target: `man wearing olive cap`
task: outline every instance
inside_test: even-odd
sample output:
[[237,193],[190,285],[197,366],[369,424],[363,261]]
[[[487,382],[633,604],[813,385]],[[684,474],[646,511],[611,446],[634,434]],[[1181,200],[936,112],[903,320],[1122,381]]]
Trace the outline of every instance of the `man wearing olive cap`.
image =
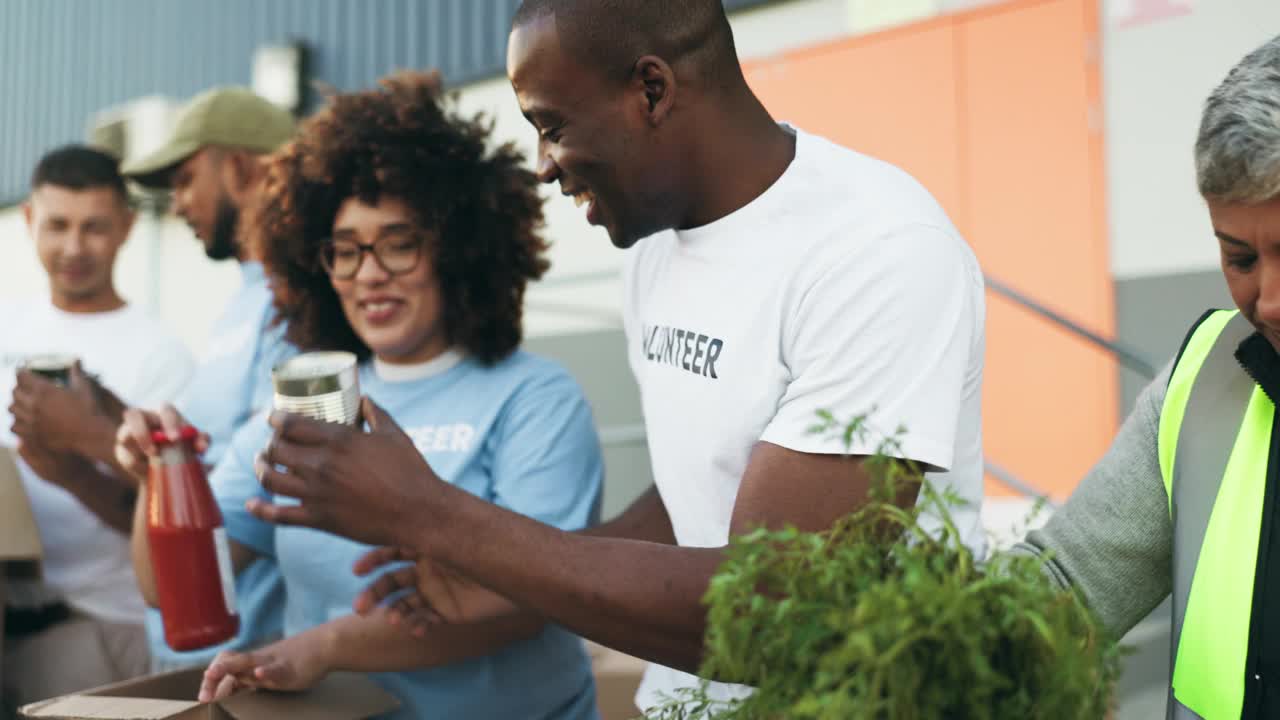
[[[207,465],[215,465],[236,429],[271,401],[270,368],[294,352],[283,339],[283,327],[272,327],[271,294],[255,249],[242,237],[239,220],[243,209],[257,191],[263,177],[263,157],[289,140],[295,128],[292,115],[243,87],[217,87],[194,97],[178,113],[171,136],[154,153],[124,162],[123,174],[147,188],[171,190],[173,211],[189,225],[211,260],[238,259],[243,281],[211,331],[204,357],[177,404],[184,417],[210,436],[210,445],[203,458]],[[281,633],[284,591],[280,575],[261,561],[249,570],[250,582],[237,582],[240,634],[228,644],[196,652],[176,652],[165,645],[159,611],[148,610],[147,627],[155,671],[206,665],[219,650],[251,648],[277,637]],[[145,527],[140,500],[134,520],[135,534]]]

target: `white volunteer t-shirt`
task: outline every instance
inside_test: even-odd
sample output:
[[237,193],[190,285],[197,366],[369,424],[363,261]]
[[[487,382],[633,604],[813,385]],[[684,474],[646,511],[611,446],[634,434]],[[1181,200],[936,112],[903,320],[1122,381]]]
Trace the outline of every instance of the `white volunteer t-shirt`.
[[[969,505],[952,513],[966,544],[981,556],[985,544],[979,522],[983,475],[980,423],[984,346],[983,280],[975,257],[929,192],[902,170],[797,130],[796,158],[777,182],[751,204],[707,226],[646,237],[629,253],[624,274],[624,314],[629,360],[640,387],[654,477],[681,546],[714,547],[726,545],[738,488],[754,445],[761,440],[806,453],[842,454],[843,442],[810,434],[819,410],[829,410],[842,420],[869,413],[869,425],[888,436],[902,426],[901,455],[939,470],[928,475],[936,486],[953,488]],[[637,695],[637,705],[648,709],[679,688],[697,686],[697,677],[652,664]],[[851,448],[853,454],[874,454],[881,440],[872,438]],[[715,685],[713,693],[724,698],[746,691],[739,686]]]
[[[0,403],[0,445],[12,448],[18,443],[10,431],[12,419],[8,409],[15,381],[15,368],[27,356],[43,353],[68,353],[78,356],[85,371],[93,374],[127,404],[154,408],[175,398],[194,369],[189,352],[177,338],[143,310],[133,306],[102,313],[68,313],[55,308],[48,299],[0,304]],[[132,567],[128,538],[107,526],[70,493],[41,479],[18,457],[18,463],[44,548],[44,585],[10,583],[7,600],[13,605],[34,605],[61,598],[86,614],[112,622],[142,623],[144,608]]]

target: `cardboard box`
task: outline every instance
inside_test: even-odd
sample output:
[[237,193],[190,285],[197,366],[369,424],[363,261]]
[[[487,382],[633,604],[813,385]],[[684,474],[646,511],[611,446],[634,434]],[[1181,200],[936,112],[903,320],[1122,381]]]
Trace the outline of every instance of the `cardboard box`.
[[0,447],[0,560],[8,564],[15,562],[37,563],[42,556],[42,549],[39,533],[16,461],[14,451],[9,448]]
[[596,683],[598,703],[602,720],[630,720],[642,716],[634,701],[635,695],[641,681],[647,663],[639,659],[588,641],[587,646],[591,659]]
[[[5,593],[6,575],[40,578],[41,569],[42,547],[39,534],[25,489],[12,450],[0,446],[0,611],[5,606]],[[3,644],[4,632],[3,613],[0,612],[0,687],[3,687]]]
[[279,718],[297,718],[301,720],[352,720],[372,717],[393,710],[399,706],[399,701],[362,675],[335,672],[309,691],[298,693],[283,693],[249,690],[215,703],[202,704],[195,701],[204,669],[194,669],[149,676],[27,705],[20,709],[20,717],[60,720],[271,720]]
[[4,697],[3,669],[4,651],[4,614],[2,610],[5,606],[6,598],[5,586],[6,580],[2,571],[0,574],[0,715],[6,712]]

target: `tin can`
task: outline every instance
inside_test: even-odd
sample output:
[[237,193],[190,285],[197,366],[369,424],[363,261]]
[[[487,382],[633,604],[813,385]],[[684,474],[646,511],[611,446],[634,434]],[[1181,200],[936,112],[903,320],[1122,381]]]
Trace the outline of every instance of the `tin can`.
[[274,409],[307,416],[323,421],[351,425],[358,424],[360,396],[358,384],[358,361],[354,354],[346,352],[313,352],[299,355],[276,366],[272,372],[274,391]]
[[62,387],[70,386],[70,376],[71,370],[78,358],[74,355],[53,353],[47,353],[28,356],[23,362],[20,368],[39,375]]

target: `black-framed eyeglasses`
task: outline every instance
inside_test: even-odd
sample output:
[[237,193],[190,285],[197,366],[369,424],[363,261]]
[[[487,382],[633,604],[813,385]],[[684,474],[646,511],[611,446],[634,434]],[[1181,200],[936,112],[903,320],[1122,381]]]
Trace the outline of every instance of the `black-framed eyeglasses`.
[[321,247],[320,261],[327,273],[334,279],[347,280],[354,278],[361,268],[366,253],[370,254],[384,271],[392,275],[399,275],[413,271],[421,261],[427,243],[424,235],[417,233],[405,233],[380,237],[374,243],[366,245],[350,239],[327,239]]

